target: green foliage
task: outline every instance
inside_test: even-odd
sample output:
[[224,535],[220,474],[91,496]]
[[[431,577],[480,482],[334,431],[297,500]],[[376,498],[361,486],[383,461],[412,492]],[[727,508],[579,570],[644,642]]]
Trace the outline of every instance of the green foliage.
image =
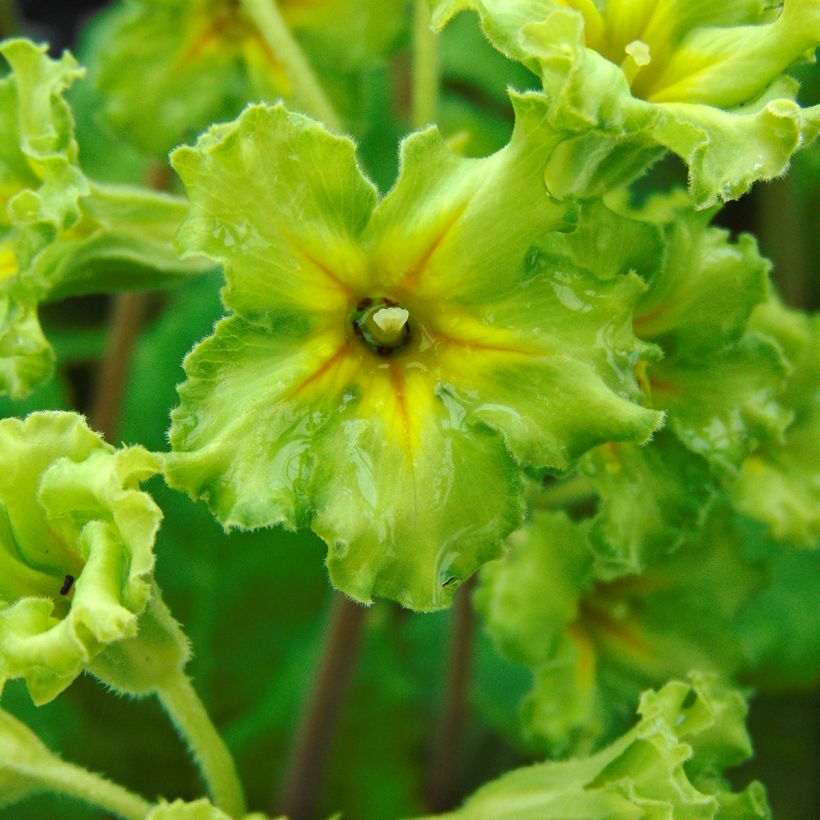
[[[820,367],[817,318],[787,305],[811,305],[812,250],[798,226],[814,224],[818,146],[817,72],[813,64],[820,20],[815,0],[120,0],[97,15],[79,35],[81,66],[21,38],[0,42],[0,813],[16,820],[121,816],[129,819],[265,820],[278,779],[293,766],[296,733],[323,659],[356,657],[356,640],[326,623],[333,588],[370,605],[361,622],[361,655],[345,694],[343,673],[311,725],[323,740],[307,744],[315,816],[344,815],[363,819],[423,815],[476,791],[451,817],[770,817],[763,787],[730,788],[724,770],[747,759],[746,695],[755,694],[752,721],[760,760],[730,778],[734,787],[760,775],[785,820],[818,814],[810,802],[818,751],[807,741],[819,681]],[[147,289],[137,334],[107,325],[105,295]],[[124,380],[111,447],[79,415],[118,400],[113,383]],[[717,207],[794,165],[789,181],[756,187],[753,210]],[[472,622],[467,589],[448,614],[454,593],[482,565]],[[718,226],[756,224],[779,294],[754,237]],[[437,780],[453,788],[449,803],[436,797]]]

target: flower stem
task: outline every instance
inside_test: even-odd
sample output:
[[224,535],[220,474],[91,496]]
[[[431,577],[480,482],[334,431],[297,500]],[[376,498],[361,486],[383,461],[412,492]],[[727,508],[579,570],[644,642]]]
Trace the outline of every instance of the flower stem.
[[243,791],[232,755],[219,735],[188,677],[180,670],[163,681],[162,685],[157,688],[157,696],[173,722],[179,734],[187,743],[207,785],[209,793],[216,805],[232,817],[242,817],[245,812],[245,801]]
[[135,344],[139,335],[147,305],[147,296],[141,293],[130,292],[116,296],[111,318],[109,338],[104,357],[97,375],[97,383],[92,407],[89,414],[92,427],[102,434],[107,441],[113,442],[120,413],[125,385]]
[[475,585],[475,575],[463,585],[456,597],[450,650],[449,655],[447,689],[437,725],[437,731],[428,778],[427,806],[430,811],[438,813],[453,807],[458,800],[461,771],[459,765],[463,758],[463,745],[467,708],[467,697],[476,625],[471,599],[471,592]]
[[291,752],[283,787],[279,811],[293,820],[305,820],[313,815],[331,743],[349,682],[356,665],[367,609],[337,593],[333,602],[322,654],[315,677],[314,687],[306,702]]
[[23,765],[12,765],[13,770],[24,776],[28,774],[45,789],[52,792],[73,796],[90,804],[100,806],[110,813],[128,820],[143,820],[152,807],[146,800],[123,787],[107,779],[80,766],[56,758],[44,766],[37,766],[35,771],[27,773]]
[[436,120],[438,102],[439,83],[438,68],[438,37],[432,29],[428,0],[415,0],[413,42],[413,106],[412,117],[414,127],[421,128]]
[[302,49],[293,36],[281,14],[276,0],[242,0],[242,7],[277,58],[283,65],[287,76],[294,90],[295,96],[306,113],[321,120],[334,131],[343,131],[341,120],[324,92]]

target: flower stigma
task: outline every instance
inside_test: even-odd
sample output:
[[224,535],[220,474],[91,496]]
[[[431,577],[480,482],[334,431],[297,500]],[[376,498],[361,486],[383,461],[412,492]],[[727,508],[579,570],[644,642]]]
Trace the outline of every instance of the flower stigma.
[[353,319],[354,330],[370,349],[379,355],[386,356],[405,346],[410,337],[409,311],[387,298],[375,300],[366,297],[360,301]]

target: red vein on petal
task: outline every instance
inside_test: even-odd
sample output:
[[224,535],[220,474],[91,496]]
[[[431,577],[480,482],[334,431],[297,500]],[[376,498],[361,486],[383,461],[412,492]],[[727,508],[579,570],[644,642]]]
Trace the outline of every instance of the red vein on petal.
[[201,57],[207,47],[214,41],[219,39],[225,29],[232,23],[230,15],[222,15],[215,20],[203,30],[180,57],[177,62],[177,66],[184,66],[192,62]]
[[[391,383],[396,394],[396,399],[402,426],[406,452],[409,459],[412,455],[412,434],[410,417],[405,390],[405,384],[400,367],[395,361],[389,361],[388,366],[390,375]],[[412,466],[412,459],[410,463]]]
[[431,259],[455,225],[459,222],[467,208],[468,202],[458,209],[452,218],[436,236],[417,262],[414,267],[403,276],[399,284],[399,288],[412,289],[418,286],[419,282],[427,267]]
[[522,355],[525,356],[548,355],[545,351],[525,350],[497,345],[490,345],[475,341],[454,338],[441,333],[432,332],[428,331],[428,335],[435,341],[475,351],[482,351]]
[[295,237],[283,230],[283,234],[293,248],[309,262],[326,276],[330,281],[347,295],[352,297],[354,294],[352,288],[337,274],[333,270],[323,263],[318,260],[297,241]]
[[287,395],[286,400],[292,399],[312,384],[319,380],[341,361],[348,352],[348,344],[344,344],[314,372],[306,378],[295,388]]

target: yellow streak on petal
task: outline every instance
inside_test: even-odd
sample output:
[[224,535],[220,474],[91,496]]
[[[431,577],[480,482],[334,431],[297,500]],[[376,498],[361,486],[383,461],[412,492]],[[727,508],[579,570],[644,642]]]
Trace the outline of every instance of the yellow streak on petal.
[[594,684],[597,665],[597,658],[594,643],[579,624],[573,623],[566,626],[566,631],[570,639],[579,651],[579,655],[577,667],[578,671],[578,679],[582,686],[586,688],[590,687]]
[[15,276],[18,272],[18,266],[16,257],[9,243],[0,246],[0,282]]

